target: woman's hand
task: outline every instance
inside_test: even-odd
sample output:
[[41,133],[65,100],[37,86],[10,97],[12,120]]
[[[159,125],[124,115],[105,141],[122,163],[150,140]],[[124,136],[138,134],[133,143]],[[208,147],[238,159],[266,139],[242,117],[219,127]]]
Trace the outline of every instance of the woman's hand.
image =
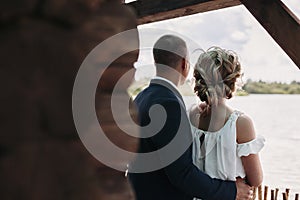
[[205,117],[209,114],[211,110],[210,105],[209,105],[205,102],[203,102],[199,104],[198,109],[199,107],[199,112],[201,116],[201,117]]
[[199,123],[200,111],[199,105],[195,104],[193,105],[192,105],[189,111],[189,116],[191,124],[195,127],[198,127]]
[[205,102],[203,102],[198,105],[193,105],[189,111],[189,117],[191,122],[193,126],[198,127],[200,118],[200,115],[202,118],[207,116],[210,112],[210,106]]
[[200,113],[204,111],[207,107],[208,106],[206,102],[201,102],[198,107],[200,112]]

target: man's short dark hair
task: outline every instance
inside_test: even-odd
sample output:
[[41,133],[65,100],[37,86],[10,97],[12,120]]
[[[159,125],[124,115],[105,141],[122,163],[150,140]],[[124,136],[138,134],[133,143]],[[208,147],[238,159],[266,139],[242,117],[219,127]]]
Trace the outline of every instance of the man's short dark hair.
[[174,68],[176,67],[179,61],[186,57],[187,51],[186,43],[180,38],[176,36],[172,35],[165,35],[158,39],[154,46],[153,51],[153,55],[155,63],[165,65],[169,67]]

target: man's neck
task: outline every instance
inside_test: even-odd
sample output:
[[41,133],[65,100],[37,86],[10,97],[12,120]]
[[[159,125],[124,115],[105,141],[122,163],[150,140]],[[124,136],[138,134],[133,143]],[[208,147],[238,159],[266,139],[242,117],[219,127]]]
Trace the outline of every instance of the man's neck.
[[166,74],[158,73],[157,76],[160,77],[164,78],[170,81],[176,86],[178,87],[179,86],[179,82],[180,82],[178,77],[177,76],[173,76],[170,74]]

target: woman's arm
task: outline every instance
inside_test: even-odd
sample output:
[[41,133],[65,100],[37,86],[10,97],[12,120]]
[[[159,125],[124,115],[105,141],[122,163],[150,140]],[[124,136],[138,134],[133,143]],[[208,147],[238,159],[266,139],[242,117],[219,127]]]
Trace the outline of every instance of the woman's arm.
[[[248,184],[249,184],[256,187],[260,185],[261,185],[263,178],[263,174],[259,156],[258,154],[250,154],[249,156],[245,156],[241,157],[243,166],[245,171]],[[256,138],[256,136],[254,126],[252,121],[251,118],[246,115],[242,115],[238,118],[237,123],[237,143],[241,144],[249,142]]]

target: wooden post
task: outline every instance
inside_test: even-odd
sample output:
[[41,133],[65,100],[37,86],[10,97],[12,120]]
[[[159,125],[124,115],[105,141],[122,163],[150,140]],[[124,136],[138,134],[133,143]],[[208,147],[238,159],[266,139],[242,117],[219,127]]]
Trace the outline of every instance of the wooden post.
[[258,200],[262,200],[262,187],[261,184],[258,188]]
[[295,196],[295,200],[299,200],[299,195],[298,192]]
[[286,193],[282,193],[283,197],[283,200],[287,200]]
[[274,190],[271,190],[271,200],[275,200],[274,195]]
[[253,192],[253,196],[252,200],[255,200],[256,199],[257,187],[254,187]]
[[294,41],[300,41],[300,21],[286,5],[280,0],[240,0],[256,19],[265,29],[270,35],[287,54],[291,59],[298,67],[300,70],[300,43]]
[[278,196],[279,189],[277,187],[275,190],[275,200],[277,200]]
[[286,188],[286,196],[287,200],[289,199],[289,195],[290,189]]
[[268,186],[265,186],[264,189],[264,200],[267,200],[268,190]]

